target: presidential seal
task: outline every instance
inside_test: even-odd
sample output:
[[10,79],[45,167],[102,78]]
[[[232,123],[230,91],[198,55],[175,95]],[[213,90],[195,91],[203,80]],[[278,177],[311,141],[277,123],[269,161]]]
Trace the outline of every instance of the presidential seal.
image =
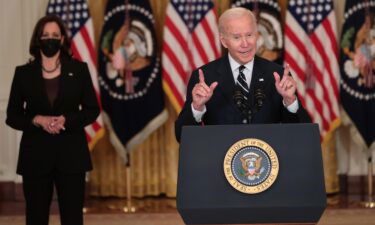
[[250,138],[241,140],[232,145],[227,152],[224,159],[224,173],[227,180],[233,188],[241,192],[249,194],[254,194],[262,192],[268,189],[273,184],[277,177],[279,169],[279,162],[276,153],[271,146],[262,140]]

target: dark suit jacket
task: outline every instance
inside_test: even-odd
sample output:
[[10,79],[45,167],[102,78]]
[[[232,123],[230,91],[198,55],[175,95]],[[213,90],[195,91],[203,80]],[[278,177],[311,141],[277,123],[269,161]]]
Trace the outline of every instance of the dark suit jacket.
[[[62,172],[70,173],[87,171],[92,169],[92,165],[85,134],[84,127],[95,121],[100,111],[88,68],[86,64],[73,59],[66,59],[61,62],[61,71],[58,96],[52,107],[49,103],[45,87],[40,64],[35,62],[20,66],[16,68],[11,90],[7,111],[7,116],[6,123],[12,128],[23,131],[20,148],[17,170],[17,174],[28,175],[39,175],[46,174],[56,169]],[[34,126],[32,123],[33,116],[38,115],[44,115],[57,116],[64,115],[66,119],[65,126],[66,130],[54,135],[50,134],[39,127]]]
[[[290,113],[282,103],[282,97],[277,92],[273,72],[278,72],[282,77],[284,69],[279,65],[262,58],[256,56],[254,60],[254,65],[250,87],[249,105],[252,110],[255,106],[253,93],[259,79],[264,78],[264,92],[266,96],[264,104],[259,111],[253,110],[251,123],[278,123],[283,122],[288,123],[311,122],[310,118],[300,103],[297,113]],[[235,88],[235,84],[227,53],[226,55],[201,67],[205,78],[205,82],[209,85],[217,80],[218,85],[214,91],[213,95],[206,105],[207,112],[203,115],[202,122],[206,125],[241,124],[243,120],[240,112],[233,99]],[[187,125],[199,125],[195,120],[191,109],[192,97],[192,90],[195,84],[199,82],[198,70],[193,71],[188,85],[187,92],[186,102],[175,123],[175,131],[177,140],[180,140],[182,126]]]

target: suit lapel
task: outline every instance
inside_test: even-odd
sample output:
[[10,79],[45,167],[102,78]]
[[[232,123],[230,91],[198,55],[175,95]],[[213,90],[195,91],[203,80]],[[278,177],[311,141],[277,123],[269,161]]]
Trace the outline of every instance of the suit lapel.
[[222,92],[226,99],[234,105],[233,96],[235,87],[235,83],[231,69],[229,62],[228,55],[222,57],[222,61],[217,69],[218,78],[217,79],[218,83],[218,87]]
[[241,113],[233,98],[236,83],[233,76],[229,61],[228,54],[225,55],[227,56],[222,57],[222,61],[219,65],[217,69],[217,73],[218,75],[217,79],[218,83],[218,87],[221,91],[228,103],[228,105],[232,108],[240,115]]
[[252,107],[254,103],[254,92],[256,87],[259,80],[262,76],[261,72],[262,70],[263,69],[259,68],[259,61],[256,55],[254,58],[254,62],[252,74],[251,78],[249,94],[250,94],[249,99],[249,105]]
[[53,109],[59,106],[62,102],[64,93],[64,91],[66,84],[66,78],[68,75],[68,70],[70,69],[66,67],[68,67],[66,62],[63,60],[61,60],[61,71],[59,83],[59,87],[57,97],[54,103]]
[[255,86],[256,88],[256,83],[257,83],[261,75],[260,74],[260,70],[258,61],[257,57],[254,57],[254,61],[253,70],[251,78],[250,87],[250,93],[253,93]]

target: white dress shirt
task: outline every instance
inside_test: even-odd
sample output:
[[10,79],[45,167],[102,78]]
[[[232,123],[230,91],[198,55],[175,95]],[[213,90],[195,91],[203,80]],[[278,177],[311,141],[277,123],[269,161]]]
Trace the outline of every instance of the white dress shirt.
[[[248,85],[248,87],[250,87],[250,83],[251,81],[254,64],[254,59],[249,62],[245,64],[244,63],[245,68],[243,72],[246,78],[246,81]],[[238,63],[238,62],[234,60],[230,54],[228,52],[228,56],[231,69],[235,82],[237,82],[237,78],[239,75],[239,67],[242,65]],[[199,111],[194,109],[193,104],[191,104],[192,111],[193,113],[193,117],[195,118],[196,122],[201,122],[202,118],[206,111],[207,111],[205,105],[203,111]],[[296,113],[299,107],[297,99],[296,99],[293,103],[288,106],[286,106],[284,102],[283,100],[284,107],[285,105],[287,109],[287,110],[292,113]]]

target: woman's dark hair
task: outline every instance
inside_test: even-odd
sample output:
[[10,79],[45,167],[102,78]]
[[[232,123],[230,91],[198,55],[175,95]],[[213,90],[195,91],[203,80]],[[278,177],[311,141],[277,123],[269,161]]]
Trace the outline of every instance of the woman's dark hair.
[[71,53],[70,46],[71,42],[64,24],[63,22],[58,16],[54,15],[47,15],[43,17],[42,17],[37,23],[34,29],[30,43],[29,52],[33,57],[30,61],[31,62],[36,61],[40,61],[41,57],[40,48],[40,41],[43,34],[43,31],[46,24],[51,22],[55,22],[58,26],[60,30],[62,36],[64,40],[60,51],[60,58],[64,57],[71,58],[72,54]]

